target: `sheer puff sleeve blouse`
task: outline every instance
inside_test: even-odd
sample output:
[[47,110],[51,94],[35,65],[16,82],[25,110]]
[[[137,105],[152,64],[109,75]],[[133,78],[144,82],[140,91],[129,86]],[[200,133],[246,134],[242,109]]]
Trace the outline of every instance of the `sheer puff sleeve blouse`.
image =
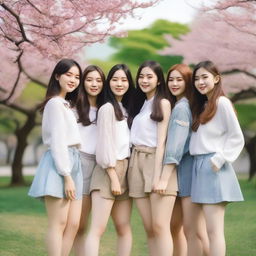
[[[97,133],[98,135],[96,147],[96,160],[99,165],[104,169],[111,167],[116,167],[116,160],[122,160],[130,156],[130,134],[126,118],[120,121],[116,120],[114,109],[111,103],[106,103],[100,108],[98,112],[97,127]],[[126,112],[120,102],[120,106],[122,110],[124,115],[126,115]]]
[[232,162],[236,160],[244,146],[244,140],[242,132],[237,118],[233,107],[229,99],[224,96],[220,96],[217,103],[217,110],[215,115],[210,121],[205,124],[201,124],[196,132],[192,132],[190,143],[190,153],[193,155],[215,153],[211,159],[212,163],[218,168],[221,168],[225,162]]
[[49,146],[55,164],[58,172],[61,175],[66,176],[70,175],[72,163],[70,161],[68,147],[76,145],[79,147],[81,142],[77,123],[76,118],[67,101],[62,98],[57,96],[50,99],[45,106],[43,113],[42,126],[42,135],[43,143]]

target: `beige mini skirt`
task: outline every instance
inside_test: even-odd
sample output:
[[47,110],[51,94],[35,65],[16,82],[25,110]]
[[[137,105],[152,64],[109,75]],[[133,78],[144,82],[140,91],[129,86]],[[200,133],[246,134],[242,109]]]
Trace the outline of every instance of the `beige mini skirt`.
[[96,191],[100,191],[100,194],[103,198],[117,200],[125,200],[129,198],[128,188],[127,175],[128,161],[129,160],[126,159],[122,160],[117,160],[115,168],[121,187],[121,195],[116,196],[112,194],[111,189],[111,184],[109,176],[106,170],[101,167],[102,166],[96,165],[96,166],[93,171],[90,187],[90,192]]
[[[148,197],[152,191],[154,174],[155,164],[155,154],[156,148],[154,148],[143,146],[134,146],[133,148],[128,170],[128,176],[129,196],[135,198],[139,198]],[[169,179],[165,195],[172,195],[177,196],[177,174],[175,170]]]

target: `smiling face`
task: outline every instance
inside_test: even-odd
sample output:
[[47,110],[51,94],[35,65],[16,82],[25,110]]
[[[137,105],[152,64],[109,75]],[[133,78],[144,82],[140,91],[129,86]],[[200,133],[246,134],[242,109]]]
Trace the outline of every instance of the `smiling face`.
[[103,86],[103,82],[101,77],[98,71],[94,70],[96,71],[92,71],[87,74],[84,83],[84,87],[86,92],[89,96],[96,97],[102,90]]
[[176,70],[172,70],[170,74],[168,80],[168,87],[173,96],[174,96],[178,99],[182,98],[184,95],[184,93],[186,88],[185,81],[183,77],[179,71]]
[[146,95],[147,99],[149,99],[153,97],[155,95],[158,83],[158,78],[154,71],[149,67],[144,67],[141,71],[138,78],[138,83],[140,88]]
[[65,73],[60,75],[56,75],[55,79],[59,81],[60,88],[60,92],[59,96],[64,97],[65,99],[66,94],[74,91],[78,86],[80,82],[80,74],[79,70],[77,66],[73,66]]
[[201,67],[196,71],[195,76],[194,83],[196,88],[199,92],[200,93],[207,96],[207,98],[210,98],[211,96],[216,83],[218,83],[220,78],[219,78],[218,74],[217,76],[215,76],[204,68]]
[[120,102],[122,99],[124,95],[128,90],[129,86],[129,82],[127,77],[125,73],[122,69],[120,69],[115,72],[110,80],[110,88],[117,100],[118,101]]

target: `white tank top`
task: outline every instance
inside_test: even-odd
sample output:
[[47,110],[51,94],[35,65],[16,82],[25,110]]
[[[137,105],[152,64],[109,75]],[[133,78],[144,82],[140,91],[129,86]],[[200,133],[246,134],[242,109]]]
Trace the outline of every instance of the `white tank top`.
[[138,146],[139,145],[151,147],[156,147],[157,145],[157,122],[152,120],[150,117],[152,111],[152,107],[154,98],[153,96],[150,100],[145,100],[145,101],[140,111],[136,116],[133,121],[133,123],[131,129],[131,143]]

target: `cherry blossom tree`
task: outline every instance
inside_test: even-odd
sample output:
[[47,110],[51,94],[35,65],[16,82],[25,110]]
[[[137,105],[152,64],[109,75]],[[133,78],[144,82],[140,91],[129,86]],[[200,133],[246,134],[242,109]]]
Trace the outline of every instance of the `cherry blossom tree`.
[[[255,15],[256,7],[256,1],[244,0],[221,0],[217,1],[213,1],[211,6],[202,6],[190,27],[191,31],[187,35],[182,35],[179,39],[175,39],[170,36],[166,36],[171,46],[160,52],[165,55],[180,55],[184,57],[184,63],[191,64],[195,64],[200,61],[207,59],[211,60],[217,65],[224,76],[224,88],[227,93],[231,93],[233,102],[246,98],[255,98],[256,94],[256,66],[255,62],[256,56],[256,51],[255,47],[256,43],[256,19]],[[246,147],[250,157],[250,179],[256,174],[256,162],[255,158],[256,146],[256,134],[246,137]]]
[[124,36],[123,32],[118,31],[118,24],[125,21],[125,17],[135,15],[136,9],[150,7],[161,0],[151,0],[147,1],[141,0],[60,0],[0,0],[0,52],[1,56],[0,69],[0,104],[1,104],[21,113],[25,116],[25,121],[21,124],[17,125],[15,132],[17,139],[17,145],[12,166],[12,185],[24,184],[22,173],[22,159],[27,143],[28,136],[36,124],[36,119],[37,107],[28,108],[24,106],[19,105],[15,100],[29,81],[33,81],[40,86],[46,87],[49,71],[57,60],[63,57],[73,57],[82,53],[84,47],[97,42],[101,42],[109,36]]
[[[117,25],[120,20],[124,20],[129,15],[134,15],[134,11],[139,8],[146,8],[160,1],[158,0],[151,0],[147,1],[137,0],[75,0],[64,0],[60,1],[56,0],[0,0],[0,39],[1,47],[15,52],[17,62],[24,52],[39,54],[49,59],[58,59],[62,57],[71,57],[85,46],[96,42],[100,42],[110,35],[122,35],[122,32],[118,31]],[[7,87],[0,84],[2,90]]]

